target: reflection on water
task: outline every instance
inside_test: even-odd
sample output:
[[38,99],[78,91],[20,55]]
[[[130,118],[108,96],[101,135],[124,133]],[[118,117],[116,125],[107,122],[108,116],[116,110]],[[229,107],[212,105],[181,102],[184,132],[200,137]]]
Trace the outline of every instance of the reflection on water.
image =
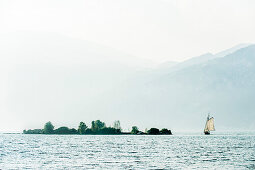
[[120,136],[100,136],[88,135],[84,136],[74,135],[20,135],[2,134],[0,137],[0,169],[33,169],[37,168],[48,169],[78,169],[82,168],[87,169],[93,168],[104,169],[186,169],[198,168],[203,169],[209,168],[224,169],[255,169],[255,135],[212,135],[208,136],[200,135],[184,135],[162,136]]

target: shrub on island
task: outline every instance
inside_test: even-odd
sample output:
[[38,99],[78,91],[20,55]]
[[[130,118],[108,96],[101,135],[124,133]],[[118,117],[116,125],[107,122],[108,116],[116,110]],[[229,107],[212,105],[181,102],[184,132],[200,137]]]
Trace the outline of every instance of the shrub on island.
[[74,128],[70,129],[67,127],[61,127],[59,128],[55,130],[54,129],[54,134],[78,134],[78,131],[75,129]]
[[160,132],[160,134],[171,135],[172,135],[172,134],[171,130],[169,130],[165,128],[163,128]]
[[156,128],[150,128],[152,129],[148,130],[147,134],[152,135],[172,135],[171,130],[169,130],[165,128],[164,128],[161,130],[160,130]]
[[28,129],[30,130],[23,130],[23,134],[43,134],[43,129],[32,129],[34,130]]
[[149,129],[147,133],[150,135],[156,135],[160,134],[160,133],[159,129],[155,128],[150,128],[152,129]]
[[121,134],[121,133],[120,129],[116,129],[111,127],[105,127],[101,129],[98,131],[98,134]]

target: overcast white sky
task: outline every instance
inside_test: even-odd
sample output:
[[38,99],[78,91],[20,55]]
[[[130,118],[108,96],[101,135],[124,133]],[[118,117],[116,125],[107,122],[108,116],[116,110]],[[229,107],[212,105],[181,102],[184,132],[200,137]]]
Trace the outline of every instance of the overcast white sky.
[[31,0],[20,1],[10,0],[6,1],[0,0],[0,33],[23,31],[52,32],[97,43],[117,49],[135,56],[144,58],[159,62],[167,60],[175,60],[179,61],[208,52],[214,53],[231,47],[240,43],[255,43],[255,0],[214,0],[212,1],[206,0],[103,0],[69,1],[71,0],[43,0],[39,1]]

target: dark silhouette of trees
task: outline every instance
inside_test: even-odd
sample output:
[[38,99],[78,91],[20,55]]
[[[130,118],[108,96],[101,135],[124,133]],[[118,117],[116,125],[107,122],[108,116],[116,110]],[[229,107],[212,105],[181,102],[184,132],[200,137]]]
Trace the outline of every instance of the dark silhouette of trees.
[[79,132],[77,130],[73,128],[71,129],[70,129],[67,127],[61,127],[59,128],[55,130],[54,129],[54,134],[76,134]]
[[114,121],[113,127],[106,127],[105,123],[99,120],[96,120],[91,122],[91,128],[88,128],[86,124],[84,122],[80,122],[80,123],[77,130],[74,128],[69,128],[64,126],[58,128],[54,130],[54,127],[50,121],[46,123],[45,122],[44,129],[23,130],[24,135],[25,134],[94,134],[94,135],[98,134],[102,134],[106,135],[110,134],[114,135],[115,134],[132,134],[143,135],[147,134],[152,135],[172,135],[172,131],[165,128],[161,130],[160,130],[156,128],[151,128],[151,129],[147,131],[147,127],[145,131],[146,132],[139,131],[138,127],[137,126],[133,126],[131,132],[121,132],[120,120]]
[[95,120],[97,121],[92,121],[91,130],[96,133],[100,131],[99,130],[105,127],[106,127],[104,122],[103,122],[99,120]]
[[85,134],[93,134],[93,131],[89,128],[88,127],[85,131]]
[[61,127],[55,130],[54,131],[55,134],[68,134],[70,131],[68,127]]
[[133,126],[131,132],[131,134],[137,134],[139,131],[137,126]]
[[78,128],[79,135],[80,134],[85,134],[87,127],[85,123],[84,122],[80,122],[80,124]]
[[99,134],[121,134],[121,133],[120,129],[116,129],[111,127],[105,127],[101,129],[100,129],[98,133]]
[[155,128],[151,128],[150,131],[149,129],[147,133],[151,135],[155,135],[160,134],[160,133],[159,129]]
[[172,134],[171,130],[169,130],[165,128],[163,128],[160,132],[160,134],[167,134],[165,135],[169,134],[167,135],[172,135]]
[[50,121],[48,122],[44,125],[43,133],[48,134],[52,134],[54,131],[54,127]]
[[71,128],[73,129],[70,129],[70,134],[78,134],[78,130],[74,129],[76,128]]
[[34,130],[28,129],[30,130],[23,130],[23,133],[26,134],[43,134],[43,129],[32,129]]
[[161,134],[166,135],[171,135],[172,133],[170,132],[172,131],[165,128],[163,128],[163,129],[159,131],[159,129],[155,128],[150,128],[152,129],[148,130],[147,134],[153,135],[157,135]]

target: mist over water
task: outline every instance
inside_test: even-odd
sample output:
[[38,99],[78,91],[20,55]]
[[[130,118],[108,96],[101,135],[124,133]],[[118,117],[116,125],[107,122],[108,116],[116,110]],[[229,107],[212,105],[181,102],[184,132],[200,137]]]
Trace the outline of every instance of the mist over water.
[[172,136],[152,136],[148,135],[144,136],[130,135],[106,135],[86,135],[82,136],[76,135],[16,135],[4,134],[0,135],[0,169],[34,169],[38,168],[47,169],[194,169],[205,169],[209,168],[222,169],[255,169],[255,133],[225,133],[225,134],[205,136],[200,134],[186,135],[181,134]]
[[[166,128],[177,130],[202,130],[208,111],[215,117],[217,130],[254,130],[254,106],[253,101],[255,97],[254,91],[255,79],[255,45],[241,44],[216,54],[207,54],[192,58],[183,62],[173,64],[167,62],[154,68],[151,62],[128,54],[124,52],[106,47],[99,44],[55,34],[45,33],[18,32],[13,35],[7,34],[0,42],[3,48],[0,53],[4,57],[0,59],[0,87],[1,91],[0,100],[0,111],[2,115],[0,122],[0,131],[5,132],[15,131],[20,132],[24,129],[41,128],[45,122],[50,121],[57,127],[61,126],[76,127],[81,120],[88,124],[93,120],[99,119],[104,121],[109,125],[115,120],[120,120],[123,129],[128,129],[135,125],[142,130],[153,127]],[[11,120],[14,126],[7,126]]]

